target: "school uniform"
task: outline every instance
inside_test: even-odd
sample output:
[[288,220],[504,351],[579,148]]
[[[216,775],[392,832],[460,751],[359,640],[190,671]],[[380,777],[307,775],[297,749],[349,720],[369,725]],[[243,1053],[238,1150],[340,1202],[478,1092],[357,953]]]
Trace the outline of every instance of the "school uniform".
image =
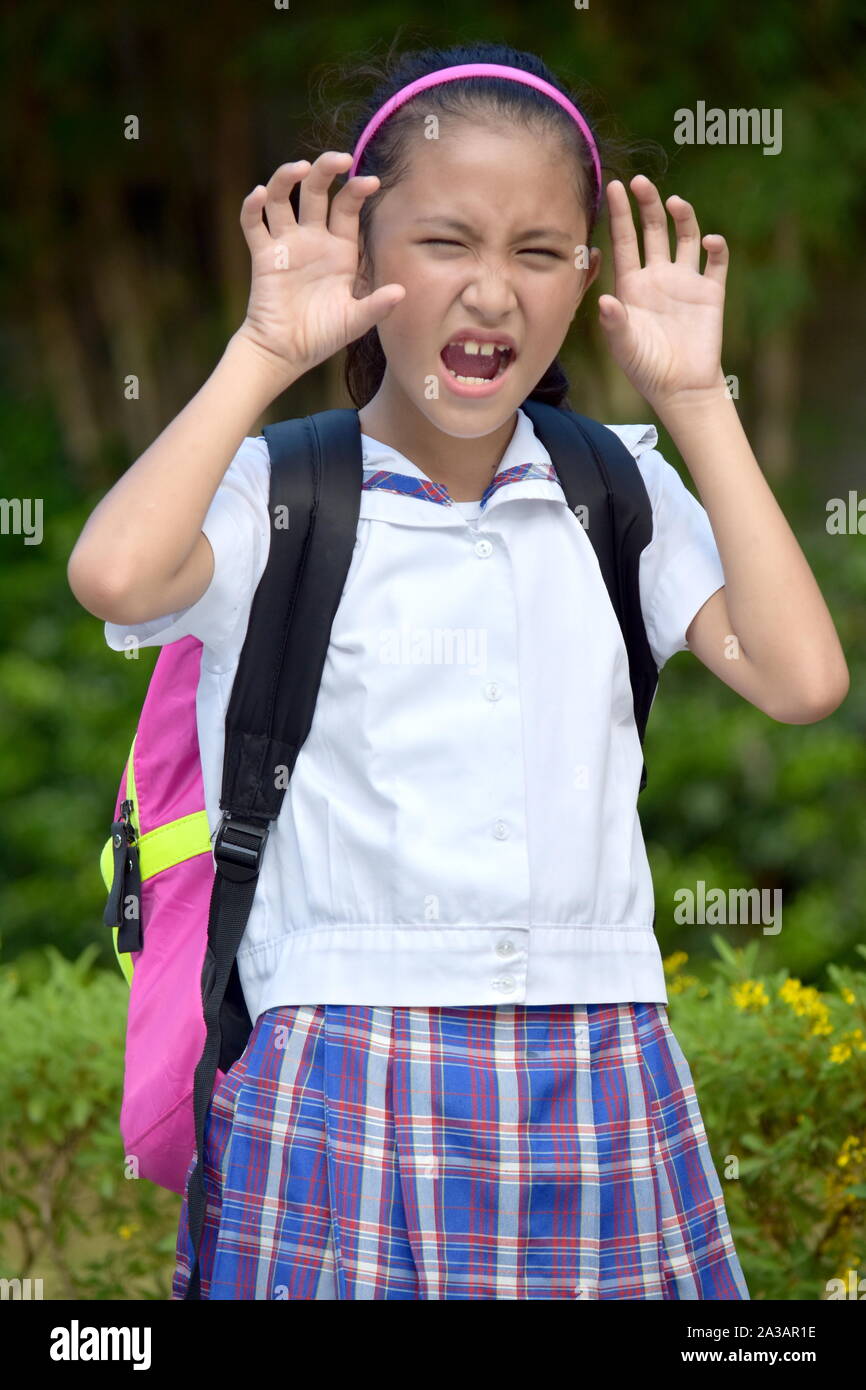
[[[254,1030],[247,1048],[214,1095],[204,1142],[208,1206],[201,1250],[204,1298],[748,1298],[686,1061],[670,1028],[649,867],[636,806],[642,764],[624,643],[589,538],[567,504],[549,456],[521,410],[493,482],[477,503],[457,503],[407,458],[366,434],[357,541],[332,631],[314,718],[271,834],[237,965]],[[193,634],[204,643],[197,709],[206,805],[213,832],[218,826],[225,716],[252,599],[269,554],[268,458],[265,440],[249,438],[234,457],[202,524],[216,556],[210,589],[188,610],[129,628],[106,623],[108,645],[121,651],[130,633],[152,646]],[[641,605],[656,665],[686,647],[685,629],[725,577],[706,512],[657,450],[653,426],[611,426],[637,460],[652,503],[654,532],[640,562]],[[190,1269],[184,1200],[173,1293],[181,1298]]]

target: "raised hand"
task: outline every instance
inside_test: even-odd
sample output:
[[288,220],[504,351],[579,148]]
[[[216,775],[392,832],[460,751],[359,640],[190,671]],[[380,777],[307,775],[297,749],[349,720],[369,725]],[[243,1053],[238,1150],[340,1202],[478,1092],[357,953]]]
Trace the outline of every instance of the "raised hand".
[[[607,187],[616,293],[599,296],[600,319],[613,357],[634,386],[657,413],[671,404],[708,397],[725,384],[721,363],[724,291],[729,256],[724,236],[709,233],[702,238],[692,205],[674,194],[663,205],[657,189],[647,177],[639,174],[630,183],[640,208],[645,264],[641,265],[637,234],[625,185],[615,179]],[[671,259],[666,207],[673,218],[677,237],[675,259]],[[701,246],[708,252],[705,272],[700,270]]]
[[[252,258],[252,278],[248,309],[239,333],[247,338],[291,380],[328,358],[383,319],[406,294],[403,285],[387,283],[360,300],[352,296],[359,256],[359,215],[364,199],[377,190],[377,176],[354,176],[336,193],[329,210],[328,193],[333,178],[351,165],[351,154],[329,151],[319,155],[312,165],[303,159],[278,167],[266,186],[258,185],[243,202],[240,221]],[[288,197],[300,180],[299,219],[296,219]]]

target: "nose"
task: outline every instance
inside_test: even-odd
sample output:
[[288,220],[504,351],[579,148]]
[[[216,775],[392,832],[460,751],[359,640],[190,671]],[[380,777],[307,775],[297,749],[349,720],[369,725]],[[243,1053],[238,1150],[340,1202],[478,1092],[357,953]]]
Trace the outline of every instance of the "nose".
[[466,284],[461,295],[461,300],[466,307],[476,310],[482,317],[495,321],[499,320],[516,306],[516,296],[507,271],[504,267],[485,261],[479,261]]

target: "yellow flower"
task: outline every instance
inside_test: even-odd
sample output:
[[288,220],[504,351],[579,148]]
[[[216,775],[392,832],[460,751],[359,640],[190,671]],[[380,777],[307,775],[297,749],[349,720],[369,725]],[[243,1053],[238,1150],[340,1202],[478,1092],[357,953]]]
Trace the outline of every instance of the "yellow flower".
[[731,987],[732,998],[736,1007],[744,1010],[763,1007],[769,1003],[769,998],[761,981],[747,980]]
[[819,1014],[826,1011],[826,1007],[823,1003],[815,987],[805,987],[800,990],[796,999],[791,1001],[795,1012],[802,1016],[806,1016],[817,1013]]
[[129,1240],[138,1228],[137,1224],[124,1224],[119,1227],[117,1232],[120,1237],[125,1240]]
[[866,1150],[862,1147],[856,1135],[848,1135],[844,1141],[837,1159],[837,1165],[846,1166],[852,1159],[856,1162],[862,1162],[866,1156]]
[[852,1055],[850,1047],[842,1043],[836,1043],[830,1050],[828,1060],[833,1063],[841,1063],[845,1061]]
[[677,974],[671,981],[669,986],[670,992],[675,994],[681,993],[689,987],[699,983],[697,977]]
[[688,954],[682,951],[678,951],[663,960],[663,967],[666,974],[672,974],[678,970],[688,959]]
[[[855,1044],[858,1050],[866,1050],[866,1043],[862,1042],[862,1030],[858,1028],[841,1036],[838,1042],[831,1051],[830,1058],[831,1061],[840,1060],[846,1060],[848,1056],[852,1055],[853,1047]],[[833,1052],[844,1048],[844,1057],[833,1057]]]
[[841,992],[844,1002],[852,1005],[855,1001],[856,997],[853,991],[849,987],[844,987]]
[[806,987],[797,979],[789,978],[783,983],[778,992],[780,997],[790,1005],[795,1014],[802,1017],[808,1017],[814,1019],[814,1025],[810,1031],[811,1035],[825,1035],[833,1031],[829,1021],[829,1009],[815,987]]

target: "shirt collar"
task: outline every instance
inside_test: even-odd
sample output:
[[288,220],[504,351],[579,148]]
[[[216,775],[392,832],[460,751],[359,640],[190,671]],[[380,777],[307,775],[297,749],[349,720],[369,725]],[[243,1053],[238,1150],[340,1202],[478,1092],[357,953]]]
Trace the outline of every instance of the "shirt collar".
[[[406,524],[466,526],[468,520],[454,503],[446,487],[433,481],[409,459],[394,449],[362,432],[363,481],[361,499],[361,516],[400,521]],[[530,418],[518,407],[516,427],[492,480],[481,499],[480,522],[498,506],[517,499],[539,498],[568,505],[549,455],[535,434]]]

